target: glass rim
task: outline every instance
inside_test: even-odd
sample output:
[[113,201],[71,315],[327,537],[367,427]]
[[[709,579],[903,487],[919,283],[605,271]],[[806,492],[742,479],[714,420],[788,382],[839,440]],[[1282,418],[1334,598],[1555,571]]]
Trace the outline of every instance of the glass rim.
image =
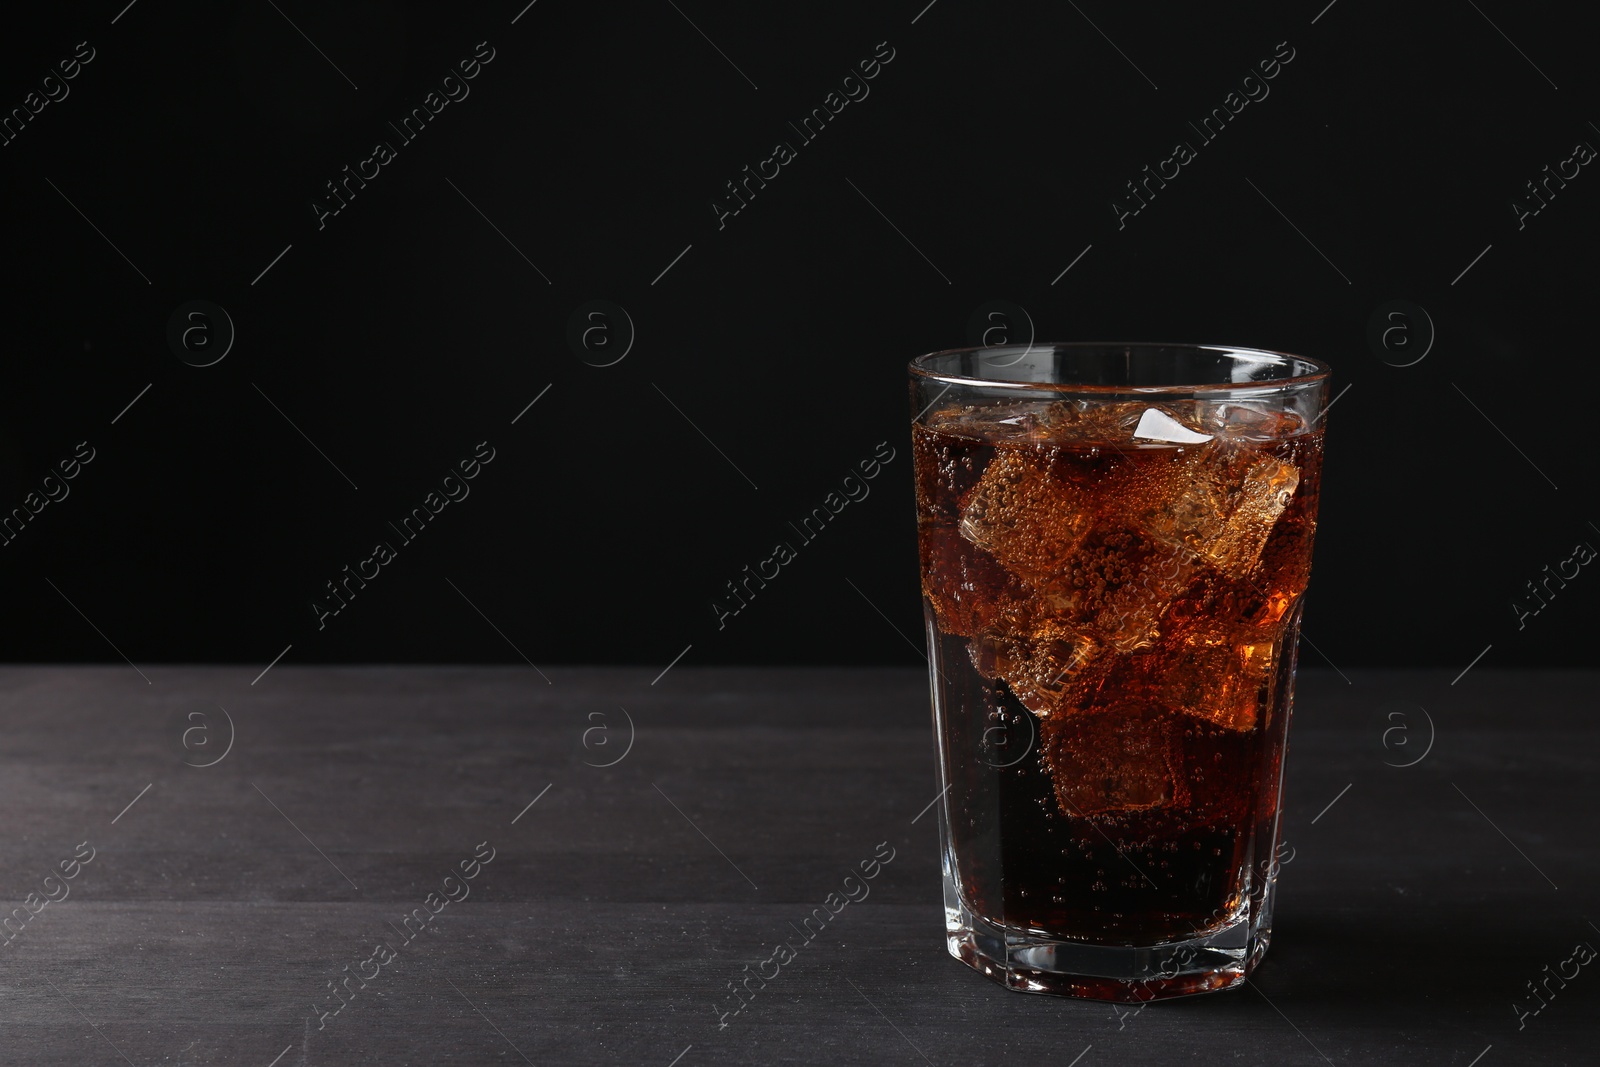
[[[1181,342],[1074,341],[1070,342],[1031,342],[1025,345],[974,346],[937,350],[914,357],[907,366],[913,378],[937,381],[952,386],[1013,390],[1110,394],[1140,394],[1255,391],[1266,392],[1296,388],[1327,381],[1332,376],[1332,368],[1322,360],[1292,353],[1250,347]],[[1251,381],[1148,385],[1032,381],[1008,378],[980,378],[957,373],[945,373],[929,369],[928,364],[937,358],[985,352],[999,352],[1022,349],[1019,359],[1035,350],[1110,350],[1135,348],[1181,350],[1193,353],[1207,351],[1232,356],[1250,356],[1292,367],[1295,362],[1310,365],[1313,372]]]

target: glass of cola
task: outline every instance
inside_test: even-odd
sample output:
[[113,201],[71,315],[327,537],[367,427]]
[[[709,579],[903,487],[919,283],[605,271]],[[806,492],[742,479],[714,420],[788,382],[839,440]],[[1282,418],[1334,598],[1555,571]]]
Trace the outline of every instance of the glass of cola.
[[1316,360],[1266,351],[1195,345],[1078,343],[1005,346],[930,353],[910,363],[918,534],[942,793],[938,803],[950,953],[1010,989],[1136,1002],[1224,989],[1243,982],[1268,948],[1276,880],[1283,760],[1291,709],[1298,631],[1317,521],[1329,368]]

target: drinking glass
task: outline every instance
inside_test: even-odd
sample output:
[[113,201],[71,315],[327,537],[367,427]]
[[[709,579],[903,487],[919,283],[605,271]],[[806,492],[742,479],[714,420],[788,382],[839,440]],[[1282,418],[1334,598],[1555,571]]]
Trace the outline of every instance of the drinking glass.
[[941,786],[939,809],[948,949],[959,959],[1011,989],[1137,1002],[1224,989],[1243,982],[1268,948],[1276,883],[1283,760],[1292,702],[1298,632],[1316,525],[1329,368],[1313,359],[1260,350],[1199,345],[1074,343],[950,350],[921,356],[910,363],[919,548]]

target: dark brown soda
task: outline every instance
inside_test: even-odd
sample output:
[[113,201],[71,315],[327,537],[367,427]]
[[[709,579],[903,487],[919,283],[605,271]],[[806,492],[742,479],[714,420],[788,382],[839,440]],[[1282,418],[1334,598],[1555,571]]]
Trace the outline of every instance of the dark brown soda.
[[[914,429],[920,545],[938,685],[950,845],[963,899],[983,919],[1043,936],[1110,945],[1152,944],[1204,934],[1248,909],[1271,860],[1300,601],[1308,576],[1321,463],[1322,433],[1281,415],[1197,446],[1133,440],[1135,407],[1087,418],[1078,413],[1008,418],[1004,408],[939,412]],[[1208,428],[1193,410],[1174,409],[1191,426]]]

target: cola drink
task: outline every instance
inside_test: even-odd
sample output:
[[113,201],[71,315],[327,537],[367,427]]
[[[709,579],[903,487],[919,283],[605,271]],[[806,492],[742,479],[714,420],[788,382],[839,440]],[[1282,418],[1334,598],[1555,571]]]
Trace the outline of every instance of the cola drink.
[[[926,408],[913,426],[919,545],[943,777],[947,891],[952,953],[1016,988],[1133,1000],[1220,988],[1239,980],[1266,950],[1284,751],[1302,598],[1309,579],[1323,451],[1323,427],[1303,406],[1257,402],[1228,397],[959,398]],[[1158,971],[1103,961],[1081,949],[1188,945],[1188,962]]]

